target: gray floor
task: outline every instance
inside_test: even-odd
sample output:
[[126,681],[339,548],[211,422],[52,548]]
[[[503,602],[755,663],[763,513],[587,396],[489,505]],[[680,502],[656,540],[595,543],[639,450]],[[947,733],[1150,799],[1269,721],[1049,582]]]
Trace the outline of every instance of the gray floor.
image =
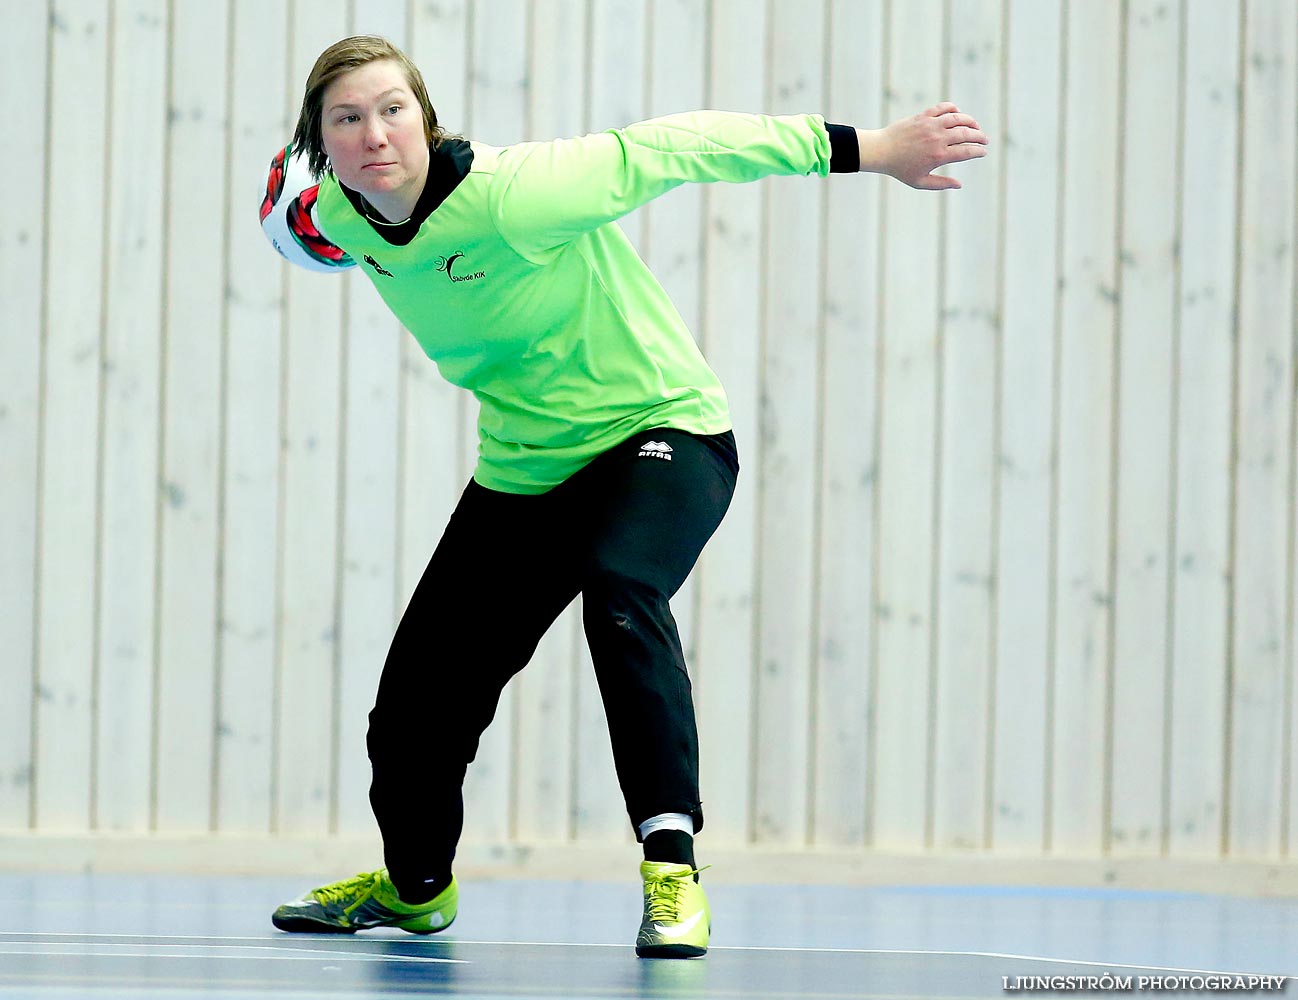
[[785,998],[1006,997],[1027,976],[1130,976],[1136,993],[1140,977],[1224,973],[1298,977],[1298,901],[1111,891],[715,886],[709,890],[714,916],[712,948],[704,960],[638,961],[630,946],[639,917],[638,884],[470,881],[463,885],[460,919],[449,932],[425,939],[386,930],[351,936],[284,935],[269,926],[269,910],[313,885],[313,880],[4,874],[0,872],[0,998],[265,998],[442,996],[510,998],[743,997]]

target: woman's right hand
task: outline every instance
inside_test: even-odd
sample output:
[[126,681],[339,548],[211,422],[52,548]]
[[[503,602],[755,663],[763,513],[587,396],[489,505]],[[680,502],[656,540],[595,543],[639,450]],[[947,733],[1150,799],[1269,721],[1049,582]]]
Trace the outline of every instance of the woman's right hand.
[[932,174],[934,170],[949,164],[986,156],[988,140],[974,118],[961,112],[954,103],[945,102],[876,130],[857,129],[861,171],[887,174],[914,188],[925,190],[959,189],[961,182],[953,177]]

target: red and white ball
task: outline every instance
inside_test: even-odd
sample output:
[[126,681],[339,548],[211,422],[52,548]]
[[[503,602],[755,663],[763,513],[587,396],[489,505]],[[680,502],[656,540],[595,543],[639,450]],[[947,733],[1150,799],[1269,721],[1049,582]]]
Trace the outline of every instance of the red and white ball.
[[260,210],[261,225],[270,242],[283,257],[293,263],[312,271],[333,272],[355,266],[355,261],[322,234],[316,216],[316,203],[320,184],[312,178],[304,157],[294,153],[291,145],[281,150],[271,162]]

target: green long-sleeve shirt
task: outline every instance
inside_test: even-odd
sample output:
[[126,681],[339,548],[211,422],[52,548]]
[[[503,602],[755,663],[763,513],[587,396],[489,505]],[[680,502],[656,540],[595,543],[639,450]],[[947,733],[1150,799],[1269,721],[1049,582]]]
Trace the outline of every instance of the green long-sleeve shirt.
[[665,292],[613,221],[683,182],[745,182],[773,174],[828,174],[831,150],[824,119],[817,115],[771,116],[695,111],[578,138],[497,148],[453,139],[434,147],[428,187],[407,231],[370,224],[359,198],[328,173],[320,184],[316,218],[323,234],[361,265],[385,301],[449,381],[471,391],[480,402],[477,482],[489,488],[512,493],[544,493],[616,443],[652,427],[671,427],[703,435],[731,428],[725,393]]

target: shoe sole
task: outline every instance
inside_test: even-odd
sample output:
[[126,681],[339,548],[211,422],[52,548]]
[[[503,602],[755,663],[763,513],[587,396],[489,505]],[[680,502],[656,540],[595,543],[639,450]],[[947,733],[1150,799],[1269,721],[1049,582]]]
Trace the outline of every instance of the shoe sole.
[[357,928],[339,926],[303,918],[283,918],[273,914],[272,919],[273,925],[280,930],[292,933],[313,933],[352,934],[356,932]]
[[636,956],[643,958],[671,958],[676,959],[702,957],[708,952],[706,946],[699,946],[684,944],[663,944],[657,945],[636,946]]
[[372,929],[376,927],[391,926],[404,931],[422,936],[442,932],[451,926],[455,918],[440,927],[434,928],[415,928],[405,927],[398,923],[377,925],[362,928],[341,926],[312,920],[300,917],[281,917],[272,915],[272,922],[275,927],[288,933],[308,933],[353,934],[360,930]]

